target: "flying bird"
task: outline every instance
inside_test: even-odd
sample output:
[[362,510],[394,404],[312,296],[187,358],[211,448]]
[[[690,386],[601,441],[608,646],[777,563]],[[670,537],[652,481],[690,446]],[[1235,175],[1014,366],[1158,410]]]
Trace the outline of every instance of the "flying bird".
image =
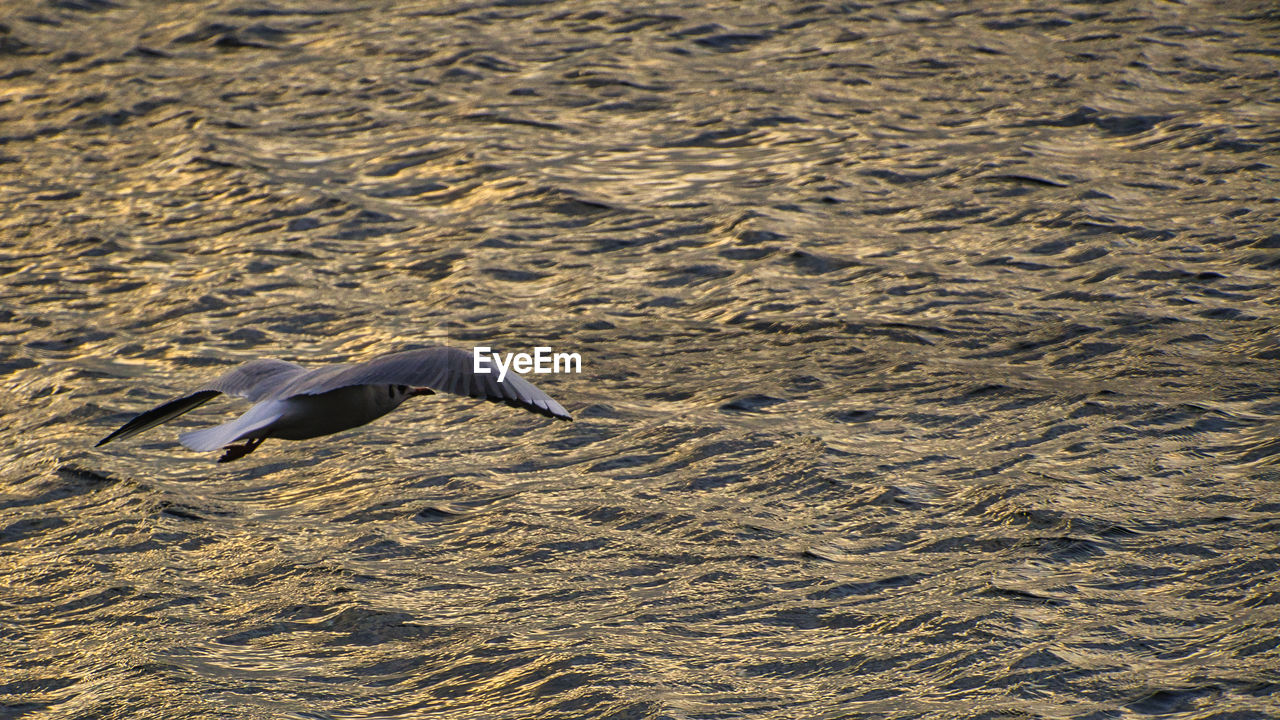
[[433,394],[437,391],[502,403],[558,419],[573,419],[560,404],[523,378],[509,371],[500,383],[496,373],[475,373],[472,354],[458,348],[435,346],[384,355],[362,363],[337,365],[309,370],[293,363],[271,359],[257,359],[242,364],[190,394],[144,412],[99,441],[96,446],[126,438],[183,415],[222,394],[240,397],[256,403],[236,419],[216,426],[179,435],[181,444],[194,451],[226,450],[217,462],[227,462],[249,455],[267,439],[302,440],[327,435],[363,425],[389,413],[410,397]]

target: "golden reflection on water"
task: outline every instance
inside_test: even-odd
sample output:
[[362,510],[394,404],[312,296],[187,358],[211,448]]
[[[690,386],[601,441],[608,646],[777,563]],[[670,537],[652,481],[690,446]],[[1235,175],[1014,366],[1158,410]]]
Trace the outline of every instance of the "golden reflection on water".
[[[2,703],[37,717],[955,717],[977,709],[1040,716],[1257,714],[1271,685],[1273,469],[1274,284],[1269,39],[1256,18],[1144,1],[1090,12],[996,4],[970,15],[921,5],[613,8],[564,5],[247,7],[18,2],[0,32],[0,453],[0,596],[10,651],[0,662]],[[177,433],[244,409],[228,401],[104,451],[90,447],[108,427],[247,358],[337,363],[431,342],[582,351],[584,375],[538,378],[577,418],[557,425],[456,399],[428,397],[379,422],[322,441],[268,444],[247,463],[219,465],[176,444]]]

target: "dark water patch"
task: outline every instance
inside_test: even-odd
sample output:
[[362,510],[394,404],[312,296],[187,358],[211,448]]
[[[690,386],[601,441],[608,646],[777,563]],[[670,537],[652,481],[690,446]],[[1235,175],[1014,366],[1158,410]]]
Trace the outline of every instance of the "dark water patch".
[[880,411],[869,409],[850,409],[836,412],[828,416],[835,422],[848,423],[860,423],[875,419]]
[[541,280],[549,276],[545,273],[542,273],[520,270],[496,268],[486,268],[481,271],[487,275],[503,282],[521,283]]
[[113,9],[120,8],[119,4],[110,0],[54,0],[48,4],[55,9],[64,10],[75,12],[101,12]]
[[615,210],[608,204],[579,197],[572,193],[552,188],[542,188],[518,195],[513,199],[518,201],[512,208],[540,208],[558,215],[570,217],[588,217]]
[[745,147],[758,138],[759,134],[753,127],[729,127],[701,132],[679,139],[668,142],[666,146],[674,148],[691,147],[728,148]]
[[745,33],[722,33],[699,38],[693,42],[697,44],[717,51],[726,53],[739,52],[757,43],[770,38],[769,34]]
[[526,118],[515,117],[507,115],[489,112],[483,112],[462,116],[461,120],[484,124],[510,125],[528,127],[540,130],[546,130],[558,132],[571,132],[568,128],[552,123],[548,123]]
[[888,182],[893,185],[904,186],[931,180],[949,173],[951,171],[943,171],[935,173],[902,173],[894,171],[881,169],[859,171],[864,175]]
[[837,586],[827,588],[807,595],[808,599],[818,601],[844,600],[848,598],[873,595],[888,591],[894,591],[916,585],[921,578],[909,576],[894,576],[873,581],[857,583],[847,583]]
[[455,273],[466,256],[460,253],[447,253],[442,255],[428,259],[420,260],[405,266],[405,270],[421,276],[425,280],[430,282],[439,281],[449,277]]
[[415,520],[430,522],[452,522],[466,519],[480,510],[460,504],[434,503],[421,508],[414,515]]
[[789,255],[787,259],[801,272],[808,275],[819,275],[841,270],[860,264],[853,261],[838,259],[798,250],[794,250]]
[[55,474],[56,480],[50,481],[39,481],[34,487],[43,491],[38,494],[21,497],[9,497],[0,502],[5,508],[20,507],[47,506],[71,498],[98,493],[112,488],[122,481],[108,475],[71,465],[65,465],[57,469]]
[[1022,603],[1050,606],[1061,606],[1067,604],[1064,600],[1047,595],[1020,589],[992,586],[982,591],[981,596],[990,597]]
[[31,342],[27,346],[32,349],[52,353],[68,353],[74,351],[87,344],[97,343],[111,336],[100,332],[87,332],[57,339]]
[[747,412],[759,412],[776,405],[786,403],[787,400],[760,394],[754,394],[735,399],[721,406],[721,409],[726,411]]
[[160,512],[164,515],[186,521],[201,522],[207,519],[198,513],[200,509],[171,502],[163,502],[160,506]]
[[1222,688],[1212,685],[1185,688],[1156,690],[1125,706],[1128,710],[1145,715],[1168,715],[1208,707],[1210,703],[1221,698]]
[[1068,664],[1066,661],[1052,651],[1043,649],[1022,654],[1019,658],[1011,663],[1011,667],[1018,669],[1029,669],[1055,667]]
[[64,527],[69,523],[61,517],[34,517],[13,521],[0,530],[0,544],[5,544],[27,540]]
[[1098,541],[1086,538],[1067,536],[1032,537],[1027,543],[1045,557],[1051,560],[1069,562],[1086,560],[1106,554],[1106,547]]
[[333,637],[328,644],[341,646],[350,645],[378,645],[389,642],[412,642],[432,638],[440,632],[432,628],[412,623],[412,616],[402,612],[388,612],[362,608],[348,608],[322,620],[305,624],[308,630],[333,633]]
[[614,471],[620,469],[631,468],[643,466],[660,456],[654,455],[621,455],[589,466],[587,471],[596,472]]
[[726,249],[719,252],[720,256],[728,260],[737,261],[756,261],[764,259],[778,252],[779,248],[773,247],[763,247],[759,248],[746,248]]
[[1063,188],[1072,186],[1069,182],[1064,181],[1053,178],[1036,175],[1016,173],[997,173],[991,175],[985,176],[985,179],[1008,182]]
[[432,181],[417,183],[368,191],[372,197],[385,198],[395,198],[429,196],[438,196],[451,188],[447,185]]

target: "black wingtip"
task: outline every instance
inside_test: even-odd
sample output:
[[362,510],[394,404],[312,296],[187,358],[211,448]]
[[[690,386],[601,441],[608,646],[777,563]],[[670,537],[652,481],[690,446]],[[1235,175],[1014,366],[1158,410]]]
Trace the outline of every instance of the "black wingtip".
[[96,443],[94,447],[100,447],[118,437],[128,437],[154,426],[168,421],[193,409],[219,395],[221,391],[202,390],[189,395],[169,402],[140,414]]
[[93,447],[100,447],[112,441],[125,432],[129,425],[127,425],[112,432],[97,442]]

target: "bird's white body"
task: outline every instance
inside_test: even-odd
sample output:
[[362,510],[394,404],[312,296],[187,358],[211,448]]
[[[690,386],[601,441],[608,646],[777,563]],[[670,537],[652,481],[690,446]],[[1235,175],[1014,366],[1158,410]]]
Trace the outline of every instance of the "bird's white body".
[[281,399],[264,401],[254,406],[237,418],[221,425],[180,435],[179,440],[184,446],[197,451],[211,451],[242,440],[267,437],[289,440],[305,440],[346,430],[366,424],[392,411],[411,395],[406,386],[384,385],[359,385],[346,387],[317,395],[299,395]]

